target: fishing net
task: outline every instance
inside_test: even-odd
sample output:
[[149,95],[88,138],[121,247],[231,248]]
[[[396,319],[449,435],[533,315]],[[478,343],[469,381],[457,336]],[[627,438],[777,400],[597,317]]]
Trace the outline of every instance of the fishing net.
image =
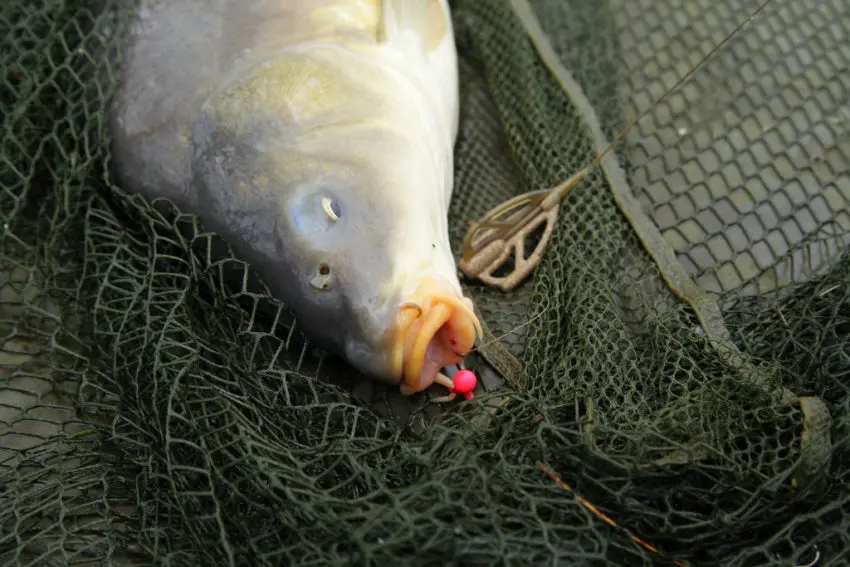
[[[467,281],[489,331],[472,363],[488,386],[475,400],[440,407],[421,395],[408,400],[363,379],[344,364],[310,346],[287,313],[214,236],[185,214],[125,195],[112,178],[106,115],[132,11],[126,1],[7,0],[0,4],[2,287],[0,295],[0,562],[4,565],[133,564],[210,565],[374,565],[401,560],[410,565],[650,565],[679,561],[692,565],[845,565],[850,563],[850,255],[846,250],[850,231],[850,106],[850,5],[840,0],[775,0],[698,71],[644,117],[565,199],[549,250],[530,279],[508,295]],[[751,13],[757,2],[737,0],[532,0],[456,0],[453,5],[462,77],[462,125],[457,147],[457,192],[451,208],[452,242],[458,251],[468,223],[514,194],[555,186],[576,172]]]

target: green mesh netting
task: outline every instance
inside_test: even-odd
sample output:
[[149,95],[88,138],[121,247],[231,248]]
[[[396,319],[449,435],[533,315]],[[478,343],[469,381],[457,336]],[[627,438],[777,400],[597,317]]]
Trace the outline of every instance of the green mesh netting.
[[[502,374],[477,401],[437,408],[422,395],[406,402],[309,346],[287,316],[214,237],[186,216],[127,197],[111,181],[105,116],[132,8],[124,0],[6,0],[0,5],[2,285],[0,293],[0,562],[4,565],[135,564],[214,565],[376,565],[401,559],[409,565],[669,565],[673,559],[696,565],[850,565],[850,252],[850,137],[850,5],[842,1],[776,0],[674,94],[652,110],[566,200],[550,249],[531,280],[509,295],[468,285],[491,333],[505,346],[482,348],[481,373]],[[456,250],[468,222],[514,194],[556,185],[578,169],[757,7],[753,0],[670,0],[456,0],[453,5],[462,76],[462,125],[457,147],[457,193],[450,212]],[[537,466],[538,460],[620,527],[611,526]],[[665,558],[637,544],[630,533],[663,550]]]

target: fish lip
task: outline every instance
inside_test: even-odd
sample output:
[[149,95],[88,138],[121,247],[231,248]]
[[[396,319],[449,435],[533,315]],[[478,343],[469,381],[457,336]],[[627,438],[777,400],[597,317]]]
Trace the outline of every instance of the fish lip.
[[[429,347],[442,327],[448,322],[452,315],[452,310],[447,304],[437,303],[427,313],[422,319],[421,325],[409,330],[405,347],[405,357],[403,363],[403,382],[410,387],[412,382],[421,382],[423,370]],[[449,362],[449,364],[456,364],[460,360]]]
[[[472,307],[472,302],[444,284],[431,280],[423,283],[411,299],[400,304],[393,341],[393,373],[406,393],[415,393],[428,388],[442,367],[460,363],[482,334],[481,324]],[[454,348],[438,341],[434,342],[443,329],[452,334],[453,340],[457,340],[459,348]]]

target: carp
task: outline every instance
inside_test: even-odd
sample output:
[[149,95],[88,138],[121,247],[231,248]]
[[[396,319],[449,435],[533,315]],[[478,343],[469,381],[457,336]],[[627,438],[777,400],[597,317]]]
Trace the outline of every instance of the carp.
[[453,387],[440,369],[460,362],[482,331],[471,300],[463,295],[448,235],[448,209],[454,182],[453,150],[458,128],[459,105],[457,55],[447,0],[142,0],[135,15],[110,116],[114,169],[123,190],[153,199],[167,199],[224,239],[237,256],[252,266],[273,295],[288,305],[308,336],[368,376],[398,386],[405,396],[424,390],[434,382]]

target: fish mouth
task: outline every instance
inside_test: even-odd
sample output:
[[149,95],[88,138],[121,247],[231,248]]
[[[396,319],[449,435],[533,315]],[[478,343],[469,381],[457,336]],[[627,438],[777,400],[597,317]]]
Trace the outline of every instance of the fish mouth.
[[433,278],[426,278],[414,293],[401,304],[397,316],[397,324],[393,340],[395,375],[400,377],[401,394],[408,395],[425,390],[432,384],[443,367],[460,363],[474,345],[477,337],[482,335],[481,325],[474,311],[470,300],[461,296],[446,282]]

